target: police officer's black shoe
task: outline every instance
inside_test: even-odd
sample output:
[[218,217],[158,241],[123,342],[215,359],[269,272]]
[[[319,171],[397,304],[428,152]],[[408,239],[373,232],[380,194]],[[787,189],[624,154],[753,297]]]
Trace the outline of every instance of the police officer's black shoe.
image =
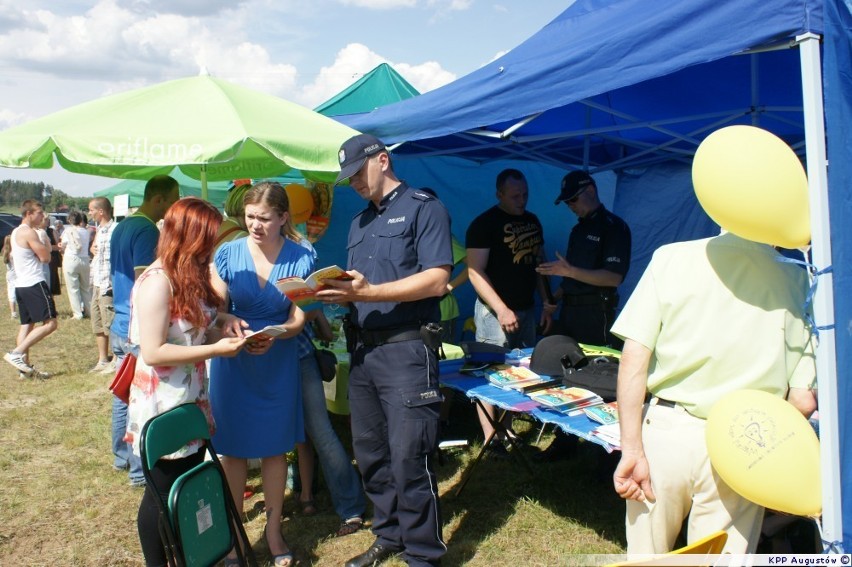
[[345,567],[368,567],[379,564],[392,557],[399,554],[401,550],[385,546],[379,543],[377,538],[367,551],[350,559],[345,563]]

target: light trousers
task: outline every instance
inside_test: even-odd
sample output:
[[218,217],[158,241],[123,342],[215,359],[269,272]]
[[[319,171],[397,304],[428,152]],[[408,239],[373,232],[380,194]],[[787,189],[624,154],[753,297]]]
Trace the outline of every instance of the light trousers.
[[71,308],[74,316],[79,319],[83,317],[84,313],[91,314],[91,309],[90,305],[91,299],[90,270],[90,264],[88,256],[84,258],[75,254],[66,254],[63,258],[63,262],[62,267],[64,275]]
[[642,432],[644,448],[650,469],[652,487],[656,496],[656,503],[627,500],[626,531],[629,554],[650,554],[665,553],[672,550],[684,520],[688,518],[687,545],[722,529],[729,534],[723,553],[754,553],[759,537],[764,509],[736,494],[712,469],[705,441],[705,420],[690,416],[680,405],[673,408],[649,404],[645,409]]

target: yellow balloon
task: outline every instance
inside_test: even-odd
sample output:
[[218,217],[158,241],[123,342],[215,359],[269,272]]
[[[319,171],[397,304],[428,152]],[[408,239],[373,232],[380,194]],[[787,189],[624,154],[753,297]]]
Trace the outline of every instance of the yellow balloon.
[[767,131],[752,126],[738,125],[723,128],[712,133],[701,143],[695,154],[692,170],[694,188],[698,199],[706,213],[720,226],[726,230],[748,240],[790,248],[806,246],[810,240],[810,224],[807,179],[800,160],[785,142]]
[[759,390],[740,390],[724,396],[711,409],[706,424],[706,443],[712,466],[726,484],[743,497],[764,507],[791,514],[816,517],[821,514],[821,485],[819,459],[819,442],[813,429],[801,413],[780,397]]
[[286,186],[285,191],[287,192],[289,203],[289,211],[293,224],[301,224],[307,221],[311,216],[313,211],[314,205],[313,197],[308,189],[302,185],[293,183]]

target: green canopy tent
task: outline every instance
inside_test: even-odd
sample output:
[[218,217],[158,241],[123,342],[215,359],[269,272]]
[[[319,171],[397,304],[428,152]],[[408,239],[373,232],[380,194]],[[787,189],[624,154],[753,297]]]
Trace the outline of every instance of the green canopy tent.
[[314,111],[329,117],[368,112],[376,108],[416,96],[421,94],[388,64],[382,63],[370,71],[344,90],[313,109]]
[[358,133],[347,126],[293,103],[206,75],[170,81],[93,100],[0,132],[0,167],[50,169],[56,160],[67,171],[128,179],[148,179],[154,175],[171,173],[176,166],[185,174],[200,181],[204,198],[208,181],[227,181],[238,178],[279,176],[291,169],[299,169],[310,179],[332,182],[339,170],[337,153],[342,142]]
[[[113,201],[117,195],[128,194],[128,207],[137,207],[141,205],[144,194],[145,181],[127,179],[120,182],[110,187],[95,192],[96,197],[105,197]],[[201,182],[186,175],[176,168],[169,174],[177,180],[180,186],[180,197],[193,196],[202,197]],[[231,182],[223,181],[217,181],[207,183],[207,200],[217,207],[221,209],[227,196],[228,188]]]

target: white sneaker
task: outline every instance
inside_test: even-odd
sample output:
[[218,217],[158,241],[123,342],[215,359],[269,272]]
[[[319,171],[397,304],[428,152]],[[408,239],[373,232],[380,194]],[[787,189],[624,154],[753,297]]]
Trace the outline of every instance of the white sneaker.
[[44,380],[50,379],[52,376],[50,373],[38,370],[33,366],[32,372],[29,376],[30,378]]
[[3,358],[7,362],[13,366],[20,371],[29,374],[33,372],[33,368],[25,361],[23,354],[12,351],[5,354]]
[[11,315],[11,319],[13,320],[17,320],[19,318],[17,313],[16,312],[12,312]]
[[96,365],[89,370],[90,373],[99,373],[103,371],[111,366],[111,361],[99,361]]
[[99,373],[104,374],[114,374],[116,371],[116,366],[114,361],[109,361],[111,362],[107,362],[103,369],[99,371]]

